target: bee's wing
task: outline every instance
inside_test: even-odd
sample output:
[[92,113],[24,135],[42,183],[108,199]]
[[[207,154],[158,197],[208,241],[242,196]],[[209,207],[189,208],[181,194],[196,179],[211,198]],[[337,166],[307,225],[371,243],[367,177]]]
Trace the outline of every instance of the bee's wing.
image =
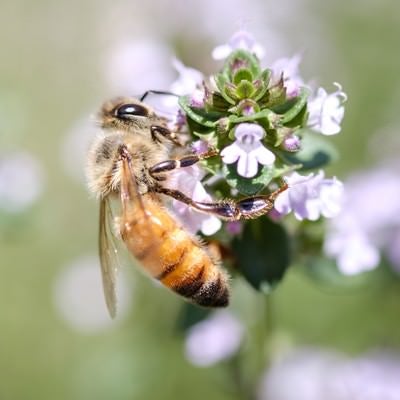
[[106,304],[111,317],[114,318],[116,315],[117,306],[116,283],[119,264],[116,246],[114,242],[115,238],[112,227],[113,221],[113,217],[109,198],[106,197],[100,200],[99,221],[99,252],[103,286]]
[[131,162],[129,158],[123,158],[122,160],[120,194],[121,198],[122,210],[122,217],[125,222],[130,220],[130,215],[137,215],[140,213],[144,218],[148,218],[145,210],[141,195],[139,193],[137,186],[136,180],[132,169]]
[[[132,255],[136,258],[140,253],[142,256],[147,253],[146,259],[148,264],[150,263],[158,266],[160,263],[158,249],[162,242],[153,228],[157,225],[152,217],[152,210],[148,208],[149,197],[145,197],[139,193],[136,181],[129,157],[122,159],[120,192],[122,209],[121,218],[121,235]],[[152,268],[147,265],[146,270],[153,276]]]

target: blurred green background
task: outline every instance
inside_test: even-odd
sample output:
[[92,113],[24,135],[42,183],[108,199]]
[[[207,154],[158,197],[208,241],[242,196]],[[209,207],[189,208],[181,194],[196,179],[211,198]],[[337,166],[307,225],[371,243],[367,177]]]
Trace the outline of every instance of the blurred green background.
[[[184,357],[184,333],[178,328],[182,305],[181,299],[156,286],[133,268],[125,267],[126,301],[121,303],[121,319],[109,321],[102,301],[99,277],[92,272],[97,250],[97,204],[89,196],[84,184],[82,155],[92,128],[86,122],[102,101],[115,94],[138,94],[147,88],[164,89],[177,77],[169,61],[175,55],[186,64],[210,74],[221,65],[211,59],[211,49],[225,42],[243,23],[266,48],[266,62],[299,52],[303,54],[302,72],[305,80],[313,80],[332,90],[332,81],[340,82],[349,97],[342,132],[331,139],[340,149],[341,159],[327,171],[343,179],[356,170],[372,167],[385,158],[398,156],[395,145],[400,125],[398,109],[400,94],[399,72],[400,4],[393,0],[361,0],[326,2],[311,0],[193,2],[159,0],[146,3],[134,0],[94,1],[5,0],[1,3],[0,24],[0,150],[2,155],[21,150],[27,151],[41,163],[43,171],[43,193],[31,207],[19,213],[0,215],[0,399],[202,399],[243,399],[237,374],[255,386],[266,363],[266,356],[289,346],[324,346],[352,354],[383,346],[398,349],[400,342],[400,287],[398,279],[383,280],[378,270],[368,284],[350,288],[327,287],[295,268],[291,269],[266,306],[264,298],[239,279],[234,280],[232,312],[244,324],[246,332],[238,366],[233,362],[223,362],[208,368],[195,367]],[[66,271],[76,264],[83,265],[87,275],[72,277]],[[376,200],[384,202],[384,194],[377,193]],[[265,348],[264,334],[270,338],[270,344]]]

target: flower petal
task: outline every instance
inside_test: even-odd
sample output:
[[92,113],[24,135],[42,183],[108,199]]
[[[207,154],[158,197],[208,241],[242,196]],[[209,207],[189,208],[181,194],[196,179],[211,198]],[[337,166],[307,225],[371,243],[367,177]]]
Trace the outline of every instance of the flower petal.
[[249,154],[249,156],[254,157],[258,162],[259,163],[265,165],[272,165],[274,162],[276,158],[274,154],[260,143],[260,146],[254,150]]
[[289,192],[290,191],[286,190],[285,191],[279,194],[274,203],[274,207],[280,214],[285,215],[292,211],[291,205],[289,197]]
[[258,170],[258,163],[256,159],[257,158],[252,157],[251,154],[244,154],[242,155],[241,155],[238,162],[237,169],[238,174],[246,178],[251,178],[255,176],[257,174]]
[[216,217],[212,216],[207,217],[209,218],[203,219],[201,226],[201,231],[204,235],[209,236],[213,235],[215,233],[221,228],[222,224],[220,220]]
[[220,154],[224,163],[229,164],[233,163],[237,161],[239,157],[240,157],[247,154],[234,142],[234,143],[226,147],[222,150]]

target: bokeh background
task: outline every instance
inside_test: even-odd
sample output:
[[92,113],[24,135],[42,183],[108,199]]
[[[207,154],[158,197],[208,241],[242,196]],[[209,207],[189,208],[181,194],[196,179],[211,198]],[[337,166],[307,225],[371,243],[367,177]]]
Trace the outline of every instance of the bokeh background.
[[[342,133],[332,138],[342,158],[327,171],[345,181],[354,174],[388,165],[394,174],[400,147],[400,84],[399,80],[400,6],[395,0],[275,1],[251,0],[186,1],[88,0],[53,1],[2,0],[0,16],[0,372],[0,399],[251,399],[286,400],[341,399],[400,399],[400,318],[400,287],[398,273],[384,262],[374,271],[351,278],[336,276],[336,285],[293,266],[269,300],[238,278],[233,283],[233,305],[225,312],[215,314],[199,324],[192,324],[203,316],[189,313],[179,298],[153,284],[128,263],[122,273],[119,317],[113,322],[108,318],[102,296],[97,253],[97,205],[86,190],[83,170],[85,150],[94,130],[89,117],[104,99],[116,94],[139,94],[147,89],[167,89],[178,76],[171,63],[173,56],[206,73],[217,71],[219,64],[211,59],[211,51],[244,25],[266,49],[265,63],[301,52],[303,77],[331,89],[333,80],[341,83],[348,97]],[[385,192],[373,191],[371,195],[382,210],[389,199]]]

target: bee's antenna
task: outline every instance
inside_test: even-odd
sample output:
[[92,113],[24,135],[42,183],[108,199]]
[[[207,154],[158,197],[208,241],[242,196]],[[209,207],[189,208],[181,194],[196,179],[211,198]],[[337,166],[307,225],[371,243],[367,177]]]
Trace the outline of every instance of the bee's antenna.
[[168,96],[172,96],[179,97],[179,95],[168,91],[149,90],[148,90],[140,97],[140,101],[144,101],[146,97],[150,94],[163,95]]

